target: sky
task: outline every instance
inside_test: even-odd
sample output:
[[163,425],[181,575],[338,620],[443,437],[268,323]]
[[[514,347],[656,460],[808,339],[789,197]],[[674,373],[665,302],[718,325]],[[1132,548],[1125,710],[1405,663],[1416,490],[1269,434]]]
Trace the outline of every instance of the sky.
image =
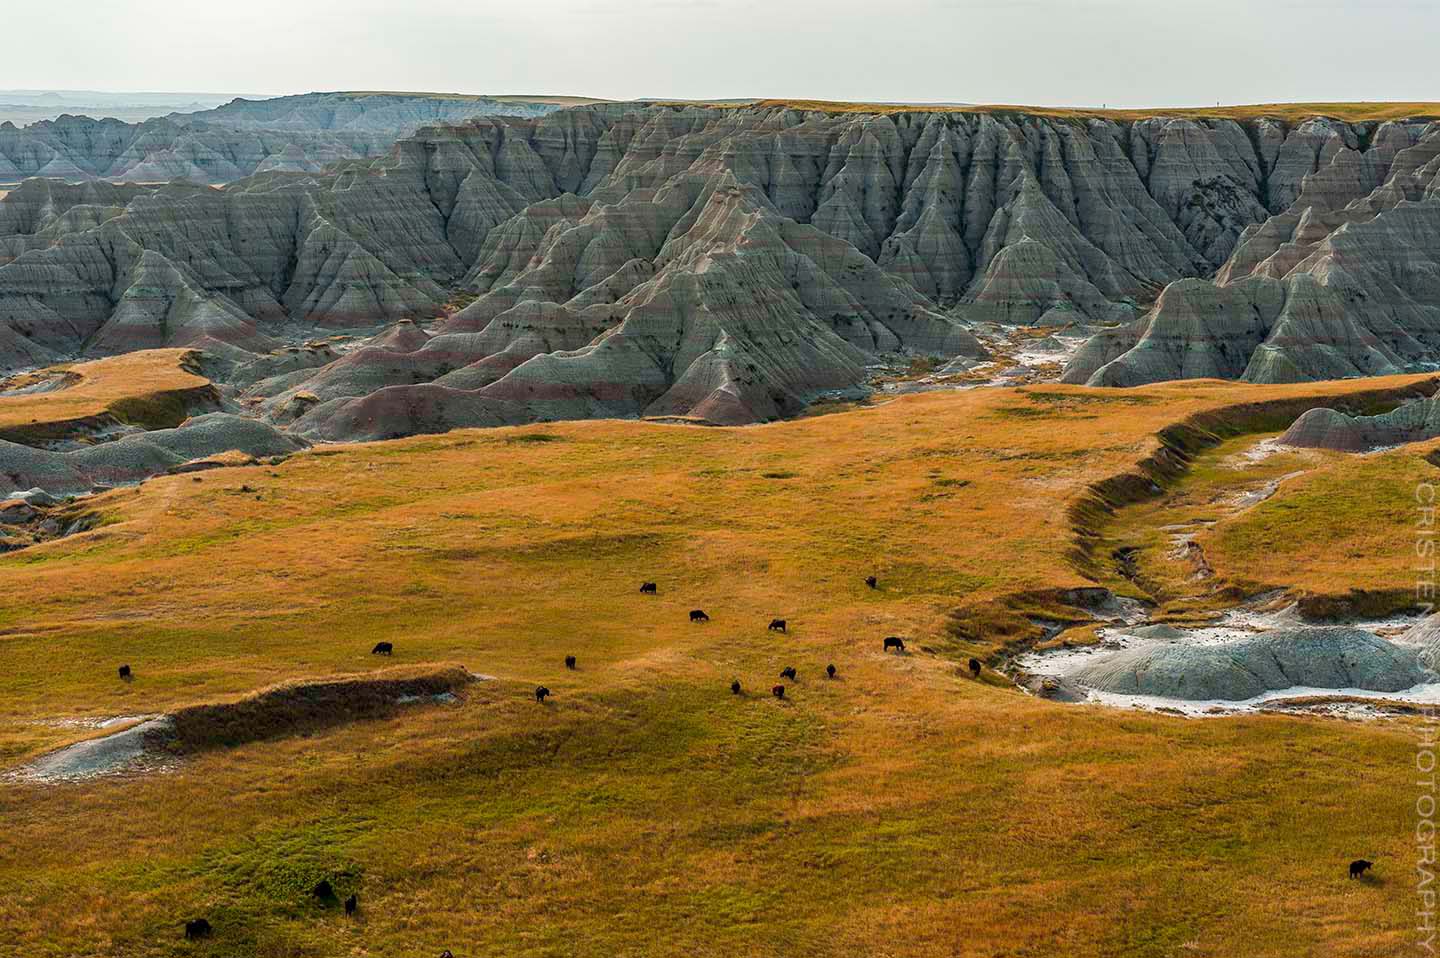
[[1435,0],[805,0],[422,0],[242,0],[67,0],[63,3],[13,3],[4,15],[5,54],[0,59],[0,88],[195,91],[270,95],[333,90],[390,90],[492,94],[569,94],[615,99],[649,98],[704,99],[773,97],[909,103],[950,102],[1127,107],[1354,100],[1440,101],[1440,72],[1433,67],[1440,6]]

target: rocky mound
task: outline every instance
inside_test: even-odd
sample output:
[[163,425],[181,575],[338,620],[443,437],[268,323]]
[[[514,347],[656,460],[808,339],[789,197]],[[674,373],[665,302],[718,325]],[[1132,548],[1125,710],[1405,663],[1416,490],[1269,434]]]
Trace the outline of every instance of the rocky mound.
[[69,451],[52,451],[0,440],[0,496],[38,488],[53,496],[84,493],[99,485],[113,485],[133,482],[174,469],[192,461],[234,451],[253,457],[285,456],[304,448],[304,442],[281,433],[269,424],[224,413],[214,413],[192,418],[179,427],[127,435],[116,440]]
[[1311,409],[1302,415],[1278,440],[1282,445],[1356,452],[1440,437],[1440,398],[1432,397],[1403,405],[1390,412],[1373,416],[1354,416],[1328,408]]
[[1399,692],[1425,682],[1430,675],[1419,663],[1415,650],[1402,648],[1363,630],[1340,627],[1312,627],[1273,631],[1228,643],[1207,645],[1173,642],[1143,645],[1102,657],[1072,673],[1070,678],[1084,687],[1118,694],[1156,696],[1175,699],[1237,701],[1253,698],[1264,693],[1298,687]]

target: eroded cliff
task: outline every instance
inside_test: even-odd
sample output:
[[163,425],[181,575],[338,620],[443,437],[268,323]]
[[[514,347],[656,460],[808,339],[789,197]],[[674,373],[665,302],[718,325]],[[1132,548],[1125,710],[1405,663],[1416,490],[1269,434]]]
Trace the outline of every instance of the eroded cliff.
[[[369,438],[466,425],[603,415],[695,416],[711,422],[748,422],[792,414],[816,396],[854,389],[882,356],[980,357],[993,330],[1017,325],[1068,326],[1093,334],[1065,374],[1071,380],[1113,385],[1198,375],[1275,381],[1412,368],[1432,360],[1440,206],[1434,194],[1440,126],[1433,123],[1152,118],[1133,122],[982,112],[823,113],[776,107],[717,108],[600,103],[532,118],[495,117],[421,130],[380,159],[342,162],[321,174],[267,172],[218,189],[172,185],[125,194],[81,195],[32,181],[0,205],[0,322],[0,358],[15,366],[49,355],[101,354],[154,345],[204,346],[230,364],[264,414],[316,438]],[[420,320],[317,366],[263,357],[294,327],[367,328]]]

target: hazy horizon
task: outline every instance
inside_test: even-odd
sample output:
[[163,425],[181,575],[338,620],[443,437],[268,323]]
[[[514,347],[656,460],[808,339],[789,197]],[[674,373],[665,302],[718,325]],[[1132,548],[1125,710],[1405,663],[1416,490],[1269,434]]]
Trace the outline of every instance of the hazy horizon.
[[[898,0],[878,19],[871,3],[799,0],[781,5],[753,0],[638,0],[619,9],[587,0],[536,0],[523,6],[481,10],[459,0],[436,0],[419,13],[375,0],[252,0],[242,15],[174,0],[135,0],[122,6],[80,0],[63,8],[21,8],[6,17],[12,37],[64,37],[66,57],[59,61],[48,43],[17,44],[7,55],[6,87],[36,91],[170,93],[237,90],[250,97],[345,90],[588,96],[602,98],[737,99],[771,97],[906,103],[1006,103],[1020,105],[1154,107],[1290,102],[1440,100],[1440,80],[1428,66],[1431,38],[1440,34],[1440,8],[1409,0],[1386,2],[1278,0],[1262,7],[1234,0],[1154,2],[1127,0]],[[1318,65],[1298,71],[1297,58]]]

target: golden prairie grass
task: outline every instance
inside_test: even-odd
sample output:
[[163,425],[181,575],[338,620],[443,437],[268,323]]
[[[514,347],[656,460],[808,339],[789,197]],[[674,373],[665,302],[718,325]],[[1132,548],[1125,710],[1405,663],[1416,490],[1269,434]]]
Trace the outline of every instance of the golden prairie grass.
[[1261,590],[1282,582],[1306,598],[1306,606],[1317,613],[1355,610],[1376,613],[1434,601],[1435,595],[1416,583],[1435,580],[1423,572],[1427,557],[1416,552],[1416,538],[1426,539],[1425,497],[1440,477],[1440,471],[1429,458],[1440,445],[1429,441],[1364,455],[1330,454],[1323,465],[1284,483],[1270,499],[1216,527],[1206,543],[1215,564],[1242,589]]
[[[163,478],[98,497],[106,527],[0,559],[0,764],[12,767],[76,734],[52,719],[150,713],[233,698],[272,684],[452,662],[492,678],[466,688],[458,705],[417,705],[390,717],[202,753],[168,774],[55,785],[0,780],[0,924],[17,954],[54,955],[613,954],[1402,955],[1409,947],[1409,726],[1261,716],[1202,722],[1049,703],[1023,696],[994,674],[969,680],[959,664],[1008,640],[984,628],[988,607],[1089,583],[1074,570],[1068,508],[1093,484],[1155,453],[1161,427],[1245,402],[1335,397],[1421,378],[1273,387],[1195,381],[1114,392],[1059,386],[916,395],[845,413],[734,430],[622,422],[562,423],[317,449],[277,465]],[[321,876],[362,899],[359,921],[319,908],[305,893]],[[204,947],[183,943],[180,923],[203,913],[218,931]],[[1348,882],[1343,866],[1357,856],[1381,862],[1375,882]],[[782,703],[766,692],[785,665],[800,671]],[[881,637],[907,636],[908,655],[882,655]],[[368,654],[378,639],[395,643],[393,661]],[[1333,570],[1340,589],[1367,557]],[[113,677],[121,660],[136,670],[128,685]],[[775,616],[789,620],[789,635],[765,631]],[[531,693],[542,682],[556,694],[540,706]]]
[[[1308,613],[1323,617],[1387,614],[1423,606],[1433,599],[1414,544],[1428,504],[1421,501],[1440,477],[1431,459],[1440,443],[1423,441],[1365,455],[1314,449],[1281,449],[1253,459],[1250,455],[1271,433],[1239,436],[1203,453],[1163,496],[1127,508],[1109,528],[1097,553],[1132,549],[1133,580],[1128,583],[1112,563],[1104,584],[1169,605],[1165,613],[1180,616],[1243,596],[1284,590]],[[1194,558],[1176,546],[1180,535],[1193,536],[1210,576],[1199,578]]]
[[162,349],[133,352],[116,357],[54,367],[29,374],[25,379],[37,381],[53,374],[68,379],[70,383],[57,391],[0,396],[0,438],[26,442],[62,436],[79,427],[107,418],[157,428],[177,425],[185,418],[188,405],[198,399],[213,397],[214,390],[209,381],[195,371],[195,352],[183,349]]
[[[1254,458],[1248,455],[1273,433],[1239,435],[1201,452],[1162,494],[1124,507],[1103,530],[1104,537],[1092,547],[1106,587],[1160,604],[1162,616],[1185,616],[1279,587],[1300,593],[1342,585],[1345,589],[1369,572],[1331,568],[1327,577],[1295,577],[1293,566],[1274,566],[1273,585],[1264,584],[1215,547],[1215,536],[1243,518],[1273,483],[1277,489],[1298,475],[1322,467],[1345,454],[1315,450],[1284,449]],[[1255,557],[1258,566],[1268,567],[1270,554],[1261,549]],[[1199,552],[1184,547],[1186,537],[1196,542]],[[1296,548],[1311,548],[1317,540],[1299,542]]]

